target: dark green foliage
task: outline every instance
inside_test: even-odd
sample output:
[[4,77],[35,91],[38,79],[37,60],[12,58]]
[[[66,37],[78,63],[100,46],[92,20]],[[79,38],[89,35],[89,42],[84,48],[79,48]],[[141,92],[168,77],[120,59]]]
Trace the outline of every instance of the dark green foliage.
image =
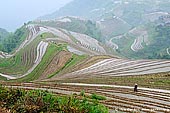
[[106,100],[106,97],[99,95],[98,95],[94,93],[91,95],[91,99],[100,100]]
[[5,29],[0,28],[0,43],[9,35],[9,31],[8,33]]
[[15,33],[12,33],[8,36],[2,41],[1,48],[0,47],[1,50],[0,51],[3,51],[9,53],[11,52],[21,44],[26,37],[27,35],[27,31],[25,27],[20,27],[22,28],[17,29]]
[[33,90],[29,90],[31,91],[17,89],[5,88],[1,86],[0,87],[0,107],[8,109],[13,113],[50,113],[54,112],[59,113],[108,113],[108,109],[104,106],[100,104],[96,101],[89,102],[85,97],[82,97],[82,100],[77,99],[77,95],[67,96],[57,96],[47,92],[48,91]]
[[83,89],[80,93],[80,97],[81,96],[85,97],[85,91]]
[[4,29],[0,28],[0,50],[2,50],[3,46],[2,44],[5,39],[6,38],[11,34]]

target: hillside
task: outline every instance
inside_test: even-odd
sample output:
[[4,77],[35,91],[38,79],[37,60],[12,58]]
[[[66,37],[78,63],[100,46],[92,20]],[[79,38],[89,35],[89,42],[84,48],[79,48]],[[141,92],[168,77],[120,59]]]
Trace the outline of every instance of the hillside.
[[[101,42],[108,47],[113,48],[113,52],[114,50],[118,56],[135,59],[146,59],[150,58],[155,59],[169,59],[170,57],[169,53],[168,36],[164,36],[166,39],[159,35],[161,33],[157,29],[160,25],[164,25],[168,28],[165,24],[169,23],[169,13],[168,13],[170,9],[167,7],[170,1],[166,0],[159,1],[157,0],[153,1],[145,0],[118,0],[114,1],[110,0],[105,1],[97,0],[74,0],[57,11],[53,13],[39,18],[38,21],[43,21],[43,25],[55,25],[58,27],[76,32],[82,33],[90,36],[96,39]],[[69,22],[63,22],[59,24],[56,20],[60,17],[62,21],[62,19],[67,18],[72,20]],[[85,20],[90,20],[94,24],[91,24],[89,29],[89,25],[85,24]],[[160,39],[161,41],[162,44],[159,44]],[[96,4],[94,5],[88,5],[90,4]],[[88,31],[85,31],[87,27]],[[47,18],[49,19],[47,23]],[[73,18],[77,18],[73,20]],[[158,37],[160,38],[153,38]],[[162,29],[164,28],[159,28]]]
[[75,32],[83,34],[85,34],[94,38],[101,42],[104,41],[102,37],[101,30],[97,27],[97,23],[94,21],[90,20],[82,19],[75,17],[70,16],[66,16],[66,17],[59,18],[54,20],[48,20],[44,21],[42,20],[32,21],[33,24],[37,24],[41,25],[48,26],[56,28],[60,28],[65,29],[69,31]]
[[114,17],[115,19],[119,19],[125,22],[126,22],[134,27],[145,23],[150,21],[154,21],[156,18],[162,15],[166,15],[169,11],[170,9],[166,6],[170,5],[170,1],[166,0],[160,0],[162,1],[156,0],[152,1],[148,0],[114,0],[116,1],[110,0],[104,0],[106,1],[98,0],[73,0],[73,1],[69,3],[55,12],[51,14],[43,16],[37,19],[43,20],[47,20],[54,19],[61,17],[70,16],[74,16],[87,19],[98,21],[104,20],[108,18],[109,17]]
[[[0,28],[0,112],[32,112],[35,110],[38,112],[54,112],[58,111],[69,113],[81,112],[86,113],[94,111],[94,113],[113,112],[169,112],[170,110],[170,63],[170,7],[170,0],[155,1],[145,0],[74,0],[54,13],[26,23],[13,33],[10,33]],[[139,84],[138,91],[134,92],[134,84]]]
[[9,32],[4,29],[0,28],[0,42],[6,38],[9,34]]
[[2,50],[3,46],[2,48],[3,44],[2,46],[4,40],[9,36],[9,32],[4,29],[0,28],[0,50]]
[[9,53],[13,51],[17,48],[18,48],[18,46],[22,43],[24,39],[27,35],[27,31],[23,25],[22,27],[18,29],[13,33],[7,33],[2,41],[1,39],[0,42],[1,45],[0,46],[1,46],[0,51],[6,52]]
[[[101,45],[99,41],[87,35],[65,30],[66,29],[57,28],[46,26],[40,25],[28,24],[24,27],[29,31],[28,35],[19,47],[11,54],[6,53],[2,52],[1,54],[0,65],[1,76],[5,77],[9,79],[17,79],[20,81],[30,81],[39,79],[40,80],[48,79],[57,80],[61,78],[72,78],[72,79],[76,77],[80,78],[85,76],[85,78],[92,74],[97,77],[102,76],[118,76],[135,75],[139,75],[150,74],[155,73],[168,72],[170,64],[168,60],[132,60],[121,59],[117,57],[112,58],[114,53],[110,54],[109,49]],[[87,61],[91,59],[91,63]]]

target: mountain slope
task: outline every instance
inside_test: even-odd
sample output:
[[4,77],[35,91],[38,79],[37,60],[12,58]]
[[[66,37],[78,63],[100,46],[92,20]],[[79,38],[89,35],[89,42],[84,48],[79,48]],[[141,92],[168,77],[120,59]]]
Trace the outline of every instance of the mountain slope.
[[[61,27],[65,29],[73,31],[86,34],[102,42],[108,47],[113,48],[112,50],[117,52],[118,55],[126,58],[143,59],[151,58],[154,59],[170,59],[169,52],[169,48],[170,48],[168,44],[169,40],[168,36],[158,35],[160,33],[157,29],[159,25],[166,26],[166,29],[169,29],[168,23],[170,23],[169,14],[170,9],[166,6],[170,5],[170,0],[164,0],[161,1],[157,0],[153,1],[147,0],[114,0],[116,1],[110,0],[105,1],[99,0],[74,0],[59,10],[55,12],[40,19],[40,20],[44,18],[52,19],[53,25],[57,25],[57,27]],[[74,22],[70,22],[59,24],[57,24],[56,19],[62,16],[72,16],[76,16],[77,20],[73,23]],[[89,29],[88,32],[81,32],[87,30],[84,30],[84,23],[79,23],[78,20],[92,20],[98,30],[94,31],[94,25],[91,30],[86,26]],[[83,31],[75,30],[75,28],[81,29]],[[45,21],[44,23],[50,23]],[[159,29],[164,29],[163,27]],[[161,44],[158,42],[161,41]],[[70,28],[68,29],[68,25]],[[50,24],[45,24],[48,25]]]
[[9,32],[4,29],[0,28],[0,50],[2,50],[3,46],[3,41],[9,36]]
[[6,52],[9,53],[13,51],[15,49],[21,44],[24,39],[25,41],[25,37],[26,37],[28,32],[23,25],[22,27],[21,27],[18,29],[13,33],[8,33],[4,39],[2,40],[1,41],[1,46],[0,51]]
[[[87,57],[85,56],[92,55],[100,55],[107,54],[104,48],[100,45],[98,41],[84,34],[77,33],[68,31],[63,29],[49,27],[45,26],[40,26],[31,24],[27,24],[29,25],[23,27],[25,27],[25,29],[29,30],[29,34],[19,47],[11,54],[1,52],[0,65],[1,66],[0,71],[0,75],[9,79],[13,79],[22,78],[26,76],[28,76],[29,77],[23,80],[33,80],[38,78],[44,71],[51,62],[56,55],[63,51],[70,51],[71,56],[67,59],[68,61],[63,64],[60,68],[63,68],[64,65],[65,64],[69,63],[73,63],[72,66],[79,62],[78,58],[82,60]],[[51,74],[56,73],[55,71],[59,70],[55,70],[54,72],[50,73]],[[43,67],[43,70],[39,70],[40,68],[42,69]],[[29,78],[31,77],[29,76],[35,76],[33,77]],[[81,53],[80,55],[78,54]]]
[[0,42],[6,38],[9,34],[9,32],[4,29],[0,28]]
[[97,20],[99,20],[107,18],[109,16],[116,16],[122,19],[130,24],[134,26],[141,24],[151,18],[145,18],[146,16],[148,17],[151,13],[156,12],[169,12],[170,9],[167,7],[170,3],[170,1],[166,0],[159,1],[159,0],[150,1],[150,0],[106,0],[105,1],[99,0],[73,0],[73,1],[69,3],[55,12],[51,14],[44,16],[43,16],[38,19],[55,19],[59,17],[68,16],[76,16],[88,19]]

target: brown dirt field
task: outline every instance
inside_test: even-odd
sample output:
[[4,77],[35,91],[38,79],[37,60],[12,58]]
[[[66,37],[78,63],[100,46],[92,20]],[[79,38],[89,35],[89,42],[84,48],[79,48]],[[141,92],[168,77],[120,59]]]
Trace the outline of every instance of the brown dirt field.
[[64,66],[72,56],[73,55],[69,52],[66,51],[62,51],[58,53],[53,59],[46,69],[42,75],[39,79],[43,79],[48,77],[47,76],[56,72]]

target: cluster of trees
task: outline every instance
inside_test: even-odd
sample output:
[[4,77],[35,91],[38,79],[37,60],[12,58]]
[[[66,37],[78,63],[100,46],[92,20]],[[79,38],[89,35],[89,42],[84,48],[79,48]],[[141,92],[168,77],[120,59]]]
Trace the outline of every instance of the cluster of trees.
[[102,40],[102,35],[100,30],[101,29],[97,28],[96,22],[92,22],[91,20],[88,20],[85,25],[86,25],[87,28],[84,34],[88,35],[96,39],[101,42],[105,41],[104,40],[103,38]]
[[7,37],[11,34],[4,29],[0,28],[0,50],[3,50],[1,49],[4,41],[6,37]]
[[8,32],[4,29],[0,28],[0,42],[2,42],[9,34],[9,32]]
[[27,35],[27,31],[25,27],[22,27],[18,29],[13,33],[10,33],[6,38],[5,36],[4,40],[1,40],[0,47],[0,51],[6,52],[9,53],[11,52],[20,45]]

